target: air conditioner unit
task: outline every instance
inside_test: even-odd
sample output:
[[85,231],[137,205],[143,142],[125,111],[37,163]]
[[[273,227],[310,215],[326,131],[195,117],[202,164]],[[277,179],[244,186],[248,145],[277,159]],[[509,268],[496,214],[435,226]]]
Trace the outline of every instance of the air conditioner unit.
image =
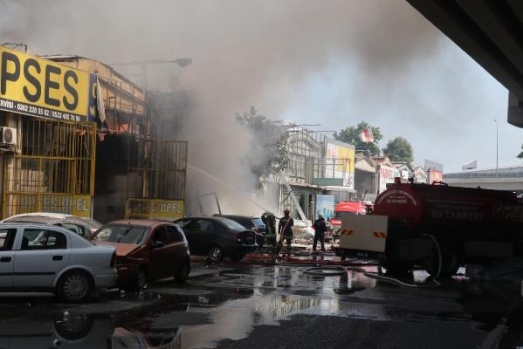
[[17,143],[17,129],[12,127],[0,127],[0,143],[4,145],[16,145]]

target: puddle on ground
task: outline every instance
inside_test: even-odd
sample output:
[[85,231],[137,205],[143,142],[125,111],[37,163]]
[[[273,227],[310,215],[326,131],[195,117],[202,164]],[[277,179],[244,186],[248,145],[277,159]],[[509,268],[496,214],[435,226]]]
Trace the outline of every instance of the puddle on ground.
[[0,322],[0,348],[99,348],[181,348],[181,328],[177,327],[165,329],[157,329],[134,327],[129,324],[119,324],[117,319],[110,316],[96,316],[85,314],[69,314],[65,312],[61,315],[56,315],[49,318],[29,318],[24,320]]
[[[476,330],[491,331],[497,324],[491,320],[495,314],[497,320],[506,308],[508,296],[514,296],[514,289],[507,289],[499,283],[472,283],[462,274],[454,279],[444,295],[441,290],[433,289],[421,293],[413,287],[376,287],[380,280],[366,275],[378,271],[371,265],[337,274],[335,268],[325,271],[303,267],[277,267],[271,268],[253,268],[229,271],[192,280],[183,288],[167,285],[163,288],[119,295],[116,291],[110,300],[85,306],[36,315],[28,310],[25,317],[0,321],[0,348],[126,348],[211,348],[224,339],[239,340],[247,337],[257,325],[276,325],[296,314],[341,316],[376,321],[423,323],[429,321],[474,322]],[[431,282],[430,277],[422,271],[416,271],[407,279],[401,281],[417,286],[423,286]],[[506,333],[518,328],[518,323],[505,328]],[[453,287],[456,291],[446,292]]]

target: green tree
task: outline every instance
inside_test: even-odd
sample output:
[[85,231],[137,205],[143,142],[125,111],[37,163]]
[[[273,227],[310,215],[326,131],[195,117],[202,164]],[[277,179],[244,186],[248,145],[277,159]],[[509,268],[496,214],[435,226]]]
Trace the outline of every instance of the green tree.
[[[339,132],[334,133],[334,138],[342,142],[354,145],[356,150],[361,151],[359,150],[366,151],[371,155],[374,156],[380,156],[380,149],[377,144],[382,138],[382,137],[379,127],[374,127],[367,123],[362,120],[356,127],[352,126],[344,129]],[[360,135],[364,129],[368,129],[372,131],[374,142],[364,142],[360,139]]]
[[383,153],[388,156],[391,161],[396,162],[403,162],[411,166],[413,159],[413,149],[410,143],[404,138],[400,137],[396,137],[388,142],[385,148],[383,148]]
[[252,106],[249,111],[242,114],[235,113],[235,119],[244,126],[251,132],[253,137],[251,145],[251,151],[242,160],[250,169],[253,174],[259,179],[266,178],[273,174],[280,174],[286,168],[289,158],[286,145],[285,133],[285,129],[258,113],[256,109]]
[[523,145],[521,146],[522,150],[517,156],[517,158],[522,159],[523,159]]

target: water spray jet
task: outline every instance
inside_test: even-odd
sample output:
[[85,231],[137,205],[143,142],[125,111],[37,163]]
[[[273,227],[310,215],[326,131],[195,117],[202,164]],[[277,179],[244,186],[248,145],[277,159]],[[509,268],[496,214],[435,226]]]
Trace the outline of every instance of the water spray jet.
[[241,195],[239,196],[245,197],[248,201],[252,203],[264,211],[265,211],[269,210],[267,209],[261,205],[254,201],[243,193],[239,191],[233,187],[222,180],[207,172],[190,164],[187,164],[188,168],[206,176],[226,187],[235,193]]

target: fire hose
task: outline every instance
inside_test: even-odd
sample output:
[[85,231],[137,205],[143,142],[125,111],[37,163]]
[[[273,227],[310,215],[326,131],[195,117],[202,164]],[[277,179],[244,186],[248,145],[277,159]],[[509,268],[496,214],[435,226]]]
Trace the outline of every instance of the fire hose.
[[397,284],[401,286],[419,288],[433,288],[440,287],[440,284],[437,280],[441,272],[442,256],[441,250],[437,240],[432,234],[423,235],[429,237],[434,243],[437,253],[437,259],[438,266],[436,274],[432,278],[432,284],[428,285],[423,285],[405,282],[399,279],[389,276],[383,275],[380,268],[378,272],[370,272],[362,268],[354,267],[347,267],[339,265],[320,266],[308,268],[303,272],[306,274],[321,276],[338,276],[346,274],[349,271],[354,271],[363,273],[365,276],[386,282]]

